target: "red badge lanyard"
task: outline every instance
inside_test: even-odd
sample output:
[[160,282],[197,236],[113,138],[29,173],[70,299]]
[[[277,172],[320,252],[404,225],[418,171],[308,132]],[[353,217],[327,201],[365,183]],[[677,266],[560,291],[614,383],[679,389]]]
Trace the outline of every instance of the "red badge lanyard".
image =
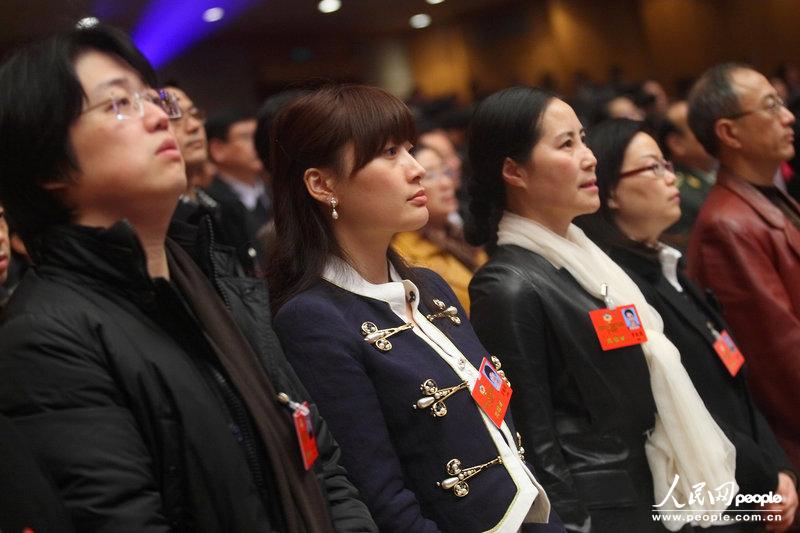
[[707,326],[715,339],[713,346],[717,354],[732,377],[736,376],[745,362],[745,358],[726,330],[719,332],[714,328],[711,322],[707,322]]
[[315,429],[311,418],[311,414],[308,402],[299,403],[293,401],[284,393],[279,393],[277,396],[279,402],[287,407],[292,413],[292,417],[303,463],[305,469],[308,470],[312,467],[319,455],[316,442]]
[[589,315],[602,350],[606,351],[644,343],[647,339],[642,322],[634,304],[615,307],[613,301],[608,294],[608,286],[604,283],[601,287],[601,292],[607,307],[591,311]]
[[512,389],[506,380],[499,373],[495,367],[484,356],[479,367],[479,377],[474,386],[471,393],[476,402],[479,406],[498,428],[501,427],[507,410],[512,393]]

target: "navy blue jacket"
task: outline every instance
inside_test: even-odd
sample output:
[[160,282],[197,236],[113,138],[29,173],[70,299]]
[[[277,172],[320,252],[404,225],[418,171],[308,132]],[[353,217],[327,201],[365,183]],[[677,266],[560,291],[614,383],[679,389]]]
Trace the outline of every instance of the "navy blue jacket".
[[[492,434],[502,435],[490,422],[488,427],[467,389],[461,390],[446,400],[447,416],[434,417],[428,409],[415,409],[411,406],[421,397],[420,384],[432,378],[440,388],[455,386],[462,380],[450,365],[412,330],[405,330],[389,338],[393,348],[384,352],[365,341],[360,329],[366,320],[383,329],[404,324],[387,301],[352,292],[323,279],[313,287],[289,300],[276,315],[274,323],[287,357],[324,416],[342,448],[343,462],[381,530],[421,533],[439,531],[485,531],[502,521],[518,490],[503,464],[490,467],[469,480],[469,493],[463,498],[436,485],[449,476],[445,466],[451,459],[459,459],[464,467],[483,464],[499,456]],[[444,317],[430,321],[449,338],[473,367],[478,368],[483,357],[489,355],[476,336],[452,290],[434,272],[415,269],[421,293],[419,308],[424,316],[438,311],[431,302],[434,297],[457,308],[461,326]],[[560,526],[525,524],[524,531],[564,531]],[[543,491],[538,495],[533,509],[550,506]],[[513,435],[513,423],[508,412],[505,420]],[[402,293],[399,306],[405,305]]]

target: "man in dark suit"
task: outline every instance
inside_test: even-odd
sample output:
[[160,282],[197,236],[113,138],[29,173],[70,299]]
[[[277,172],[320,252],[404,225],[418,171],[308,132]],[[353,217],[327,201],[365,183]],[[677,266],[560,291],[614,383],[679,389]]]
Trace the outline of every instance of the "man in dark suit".
[[229,110],[209,117],[205,124],[209,155],[218,171],[206,192],[220,205],[223,216],[222,221],[225,234],[238,236],[234,242],[229,243],[235,246],[243,264],[254,264],[257,254],[256,237],[259,231],[271,218],[271,200],[263,176],[264,169],[256,151],[254,140],[257,122],[253,115],[240,110]]

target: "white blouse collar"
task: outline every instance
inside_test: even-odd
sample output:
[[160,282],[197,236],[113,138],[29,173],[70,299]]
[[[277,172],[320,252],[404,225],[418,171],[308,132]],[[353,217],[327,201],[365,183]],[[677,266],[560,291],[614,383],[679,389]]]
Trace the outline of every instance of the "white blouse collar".
[[659,243],[658,251],[659,255],[659,260],[663,275],[672,286],[679,292],[683,292],[683,289],[679,282],[677,274],[678,265],[679,261],[682,256],[681,252],[663,243]]
[[366,280],[347,262],[337,257],[330,257],[322,274],[323,279],[349,292],[388,303],[395,313],[408,322],[406,302],[410,302],[413,309],[417,310],[419,298],[419,291],[415,284],[408,280],[403,280],[393,265],[388,263],[390,282],[379,284],[373,284]]

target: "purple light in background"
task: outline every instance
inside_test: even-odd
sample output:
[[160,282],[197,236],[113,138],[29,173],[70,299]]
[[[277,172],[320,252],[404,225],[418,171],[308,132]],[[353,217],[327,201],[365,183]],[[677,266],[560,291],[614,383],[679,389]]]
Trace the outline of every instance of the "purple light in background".
[[[151,0],[132,33],[134,42],[156,68],[162,66],[201,40],[230,22],[260,0]],[[203,21],[203,13],[207,10],[216,6],[225,10],[225,17],[217,22],[210,23]]]
[[113,21],[125,13],[125,8],[124,3],[117,0],[94,0],[91,13],[102,21]]

